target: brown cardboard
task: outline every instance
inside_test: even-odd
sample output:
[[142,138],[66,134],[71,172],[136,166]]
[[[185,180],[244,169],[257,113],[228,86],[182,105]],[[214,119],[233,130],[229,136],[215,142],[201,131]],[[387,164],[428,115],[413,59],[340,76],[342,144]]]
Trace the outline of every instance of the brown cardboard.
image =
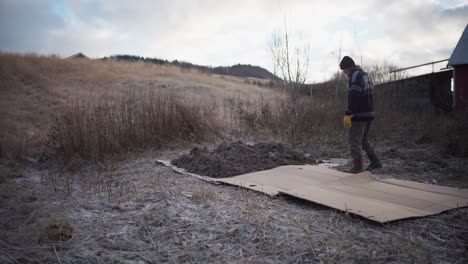
[[457,189],[394,179],[377,179],[368,172],[357,174],[350,174],[322,167],[310,165],[302,166],[284,166],[269,170],[251,173],[229,178],[215,179],[218,181],[258,191],[273,196],[283,193],[361,216],[382,223],[401,219],[426,216],[443,212],[451,209],[468,206],[468,190]]

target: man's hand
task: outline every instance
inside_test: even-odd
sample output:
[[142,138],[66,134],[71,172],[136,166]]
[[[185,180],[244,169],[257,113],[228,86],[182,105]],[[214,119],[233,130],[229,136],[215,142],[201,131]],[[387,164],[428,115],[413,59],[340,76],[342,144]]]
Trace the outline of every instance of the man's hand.
[[352,116],[350,115],[345,115],[343,120],[343,124],[345,128],[350,128],[352,126],[352,122],[351,120]]

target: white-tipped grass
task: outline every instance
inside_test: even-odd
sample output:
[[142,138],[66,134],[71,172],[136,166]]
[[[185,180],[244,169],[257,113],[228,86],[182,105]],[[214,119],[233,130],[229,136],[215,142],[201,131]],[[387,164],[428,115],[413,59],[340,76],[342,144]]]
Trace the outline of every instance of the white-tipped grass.
[[[430,217],[383,225],[378,225],[358,217],[297,199],[285,197],[274,198],[242,188],[212,184],[179,174],[174,173],[170,168],[157,165],[156,159],[167,158],[150,154],[145,158],[140,157],[119,162],[87,163],[75,166],[76,170],[65,170],[59,178],[74,178],[74,180],[58,182],[58,192],[50,192],[54,187],[52,182],[46,180],[51,168],[27,172],[43,176],[42,184],[31,181],[27,174],[21,185],[10,182],[0,185],[2,195],[9,198],[1,202],[0,235],[0,260],[7,263],[40,261],[45,262],[105,262],[112,261],[173,262],[292,262],[327,262],[331,263],[350,262],[386,262],[390,261],[423,263],[429,260],[435,262],[445,261],[454,262],[464,259],[466,224],[468,209],[461,209]],[[49,233],[58,234],[47,239],[40,239]],[[66,219],[66,224],[59,226],[60,219]],[[35,196],[37,200],[33,203],[29,196]]]

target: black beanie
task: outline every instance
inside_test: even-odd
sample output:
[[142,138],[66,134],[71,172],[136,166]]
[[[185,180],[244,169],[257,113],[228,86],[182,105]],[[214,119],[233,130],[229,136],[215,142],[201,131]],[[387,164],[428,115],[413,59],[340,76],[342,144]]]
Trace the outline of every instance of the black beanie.
[[352,67],[356,66],[354,61],[351,57],[347,56],[344,56],[340,63],[340,68],[341,70]]

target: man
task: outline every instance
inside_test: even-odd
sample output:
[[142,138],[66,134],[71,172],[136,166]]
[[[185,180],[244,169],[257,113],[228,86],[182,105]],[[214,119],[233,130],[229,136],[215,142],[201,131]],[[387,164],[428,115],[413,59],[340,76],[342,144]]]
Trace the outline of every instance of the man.
[[372,170],[382,168],[382,164],[376,154],[373,147],[369,141],[368,136],[371,123],[375,115],[373,101],[373,86],[366,72],[356,65],[352,58],[345,56],[340,63],[340,67],[349,79],[348,98],[348,105],[343,122],[345,128],[349,129],[348,134],[348,142],[350,146],[353,163],[353,168],[347,172],[354,173],[358,173],[363,172],[363,162],[361,148],[367,153],[370,163],[366,170]]

